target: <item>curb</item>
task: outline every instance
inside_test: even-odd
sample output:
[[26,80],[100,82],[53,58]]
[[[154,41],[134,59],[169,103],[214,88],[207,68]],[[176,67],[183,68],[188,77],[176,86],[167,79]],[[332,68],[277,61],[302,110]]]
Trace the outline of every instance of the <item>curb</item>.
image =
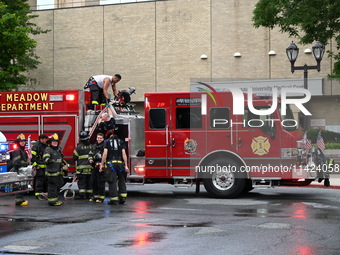
[[340,189],[340,185],[331,185],[328,187],[324,186],[324,184],[320,184],[322,183],[318,184],[310,184],[307,186],[297,186],[295,187],[306,188],[315,188],[330,189]]

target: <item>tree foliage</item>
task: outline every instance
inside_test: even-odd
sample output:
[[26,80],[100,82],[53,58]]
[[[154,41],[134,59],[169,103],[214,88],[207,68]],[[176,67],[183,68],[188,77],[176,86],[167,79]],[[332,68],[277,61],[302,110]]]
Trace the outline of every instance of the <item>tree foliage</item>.
[[0,91],[8,90],[16,88],[20,85],[25,84],[27,79],[26,72],[37,67],[39,63],[38,57],[35,53],[36,41],[29,36],[47,32],[36,26],[36,25],[30,21],[38,15],[31,15],[30,7],[27,3],[27,0],[0,0]]
[[272,29],[277,25],[282,33],[288,33],[290,37],[299,37],[300,43],[305,44],[313,43],[315,41],[319,41],[325,45],[329,43],[330,39],[335,39],[337,46],[337,52],[332,52],[328,51],[330,57],[335,59],[333,72],[333,76],[340,77],[340,0],[259,0],[253,12],[253,23],[255,27],[265,26]]

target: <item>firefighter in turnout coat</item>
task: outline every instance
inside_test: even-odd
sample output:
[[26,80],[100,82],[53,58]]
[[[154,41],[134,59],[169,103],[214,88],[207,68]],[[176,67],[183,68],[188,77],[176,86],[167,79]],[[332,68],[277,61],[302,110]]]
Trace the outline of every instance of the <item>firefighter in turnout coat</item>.
[[[127,173],[129,170],[127,163],[127,157],[126,150],[124,142],[120,139],[114,133],[109,139],[105,141],[103,155],[102,159],[102,163],[100,167],[100,172],[102,172],[105,164],[105,170],[106,180],[109,185],[109,193],[110,199],[109,204],[114,205],[119,204],[124,204],[127,196],[126,181]],[[117,178],[118,180],[118,192],[117,189]]]
[[82,199],[88,198],[88,199],[92,198],[93,192],[91,183],[92,167],[89,161],[90,159],[90,154],[92,147],[89,141],[89,136],[87,132],[81,130],[80,135],[80,143],[76,148],[73,153],[73,160],[77,163],[76,172],[78,180],[79,194],[79,198]]
[[90,162],[93,166],[93,171],[91,179],[91,181],[93,189],[93,197],[88,201],[92,202],[95,202],[100,203],[104,201],[105,197],[105,177],[104,172],[99,172],[104,148],[104,134],[100,133],[98,133],[96,138],[97,142],[98,143],[94,144],[90,153]]
[[[20,173],[21,168],[26,167],[29,165],[28,156],[25,150],[26,141],[27,141],[24,134],[20,134],[17,138],[16,142],[18,146],[16,149],[11,152],[11,157],[13,165],[13,171]],[[28,205],[28,201],[24,199],[24,197],[22,193],[16,193],[15,199],[16,205],[21,205],[23,206]]]
[[62,175],[63,159],[63,155],[60,150],[59,146],[60,142],[59,138],[57,134],[53,134],[50,140],[50,146],[45,148],[44,152],[43,159],[46,165],[46,174],[48,186],[48,204],[52,206],[59,206],[63,204],[58,198],[59,190],[62,185],[63,179]]
[[44,163],[43,159],[44,151],[47,146],[48,135],[42,134],[40,135],[39,135],[37,143],[34,144],[32,148],[32,157],[31,161],[33,165],[36,169],[35,186],[35,195],[38,199],[42,193],[47,192],[47,183],[45,171],[46,167],[45,161]]

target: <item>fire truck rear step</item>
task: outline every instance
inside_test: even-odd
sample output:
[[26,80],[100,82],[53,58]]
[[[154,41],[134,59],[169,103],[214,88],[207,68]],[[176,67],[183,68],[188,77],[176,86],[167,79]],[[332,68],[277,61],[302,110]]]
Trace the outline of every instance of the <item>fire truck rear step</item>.
[[273,183],[272,180],[258,179],[253,179],[252,182],[252,187],[255,188],[259,189],[263,188],[261,189],[271,188],[273,187]]
[[136,175],[129,175],[127,179],[127,184],[130,185],[143,185],[145,184],[145,180],[144,176]]
[[192,177],[184,177],[180,176],[178,177],[173,177],[174,181],[174,186],[177,188],[188,188],[192,186],[193,186],[194,180]]

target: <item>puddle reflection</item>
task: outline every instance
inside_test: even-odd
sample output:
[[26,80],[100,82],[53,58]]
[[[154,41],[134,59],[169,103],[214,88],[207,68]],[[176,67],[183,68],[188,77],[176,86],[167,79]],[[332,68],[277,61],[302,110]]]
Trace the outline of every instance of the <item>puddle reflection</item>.
[[146,214],[150,213],[148,211],[151,207],[151,201],[135,201],[132,206],[133,208],[133,212],[139,215],[142,214]]
[[296,246],[292,253],[288,254],[291,255],[312,255],[319,254],[315,251],[317,250],[311,247],[307,246],[300,245],[302,246]]
[[293,212],[292,213],[291,218],[297,218],[306,219],[308,218],[307,205],[303,204],[305,203],[292,203],[292,207],[293,206],[295,207]]
[[134,238],[126,240],[123,241],[114,245],[114,247],[124,247],[137,246],[141,246],[150,244],[154,242],[158,242],[164,239],[166,234],[167,233],[161,232],[155,232],[143,231],[139,231],[141,232],[137,232]]

